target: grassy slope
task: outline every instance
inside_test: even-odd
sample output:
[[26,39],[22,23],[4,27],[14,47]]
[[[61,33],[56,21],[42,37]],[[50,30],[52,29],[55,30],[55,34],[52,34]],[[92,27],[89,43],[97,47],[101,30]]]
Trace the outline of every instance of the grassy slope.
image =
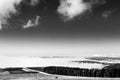
[[[0,76],[0,80],[58,80],[56,79],[61,80],[120,80],[119,78],[111,78],[113,79],[109,78],[94,78],[90,77],[92,78],[86,77],[79,77],[65,76],[55,75],[51,75],[37,74],[10,74],[8,75],[4,75]],[[58,77],[57,79],[55,78]]]

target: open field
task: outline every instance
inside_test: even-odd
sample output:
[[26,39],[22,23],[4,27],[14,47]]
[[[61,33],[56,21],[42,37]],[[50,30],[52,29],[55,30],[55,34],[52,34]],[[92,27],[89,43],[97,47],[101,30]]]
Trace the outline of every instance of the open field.
[[[91,59],[81,59],[81,58],[37,58],[37,59],[35,58],[31,60],[31,58],[30,59],[26,59],[26,58],[25,59],[22,58],[22,59],[18,59],[18,61],[17,62],[15,62],[16,64],[13,64],[14,66],[11,67],[8,67],[12,65],[12,63],[10,63],[10,65],[7,64],[7,68],[6,67],[5,68],[4,67],[0,69],[1,73],[0,73],[0,80],[120,80],[120,78],[117,78],[120,77],[119,71],[120,72],[120,60],[118,60],[116,61],[116,60],[114,60],[112,61],[112,59],[105,60],[106,58],[103,58],[102,59],[101,58],[99,60],[91,60]],[[32,66],[29,67],[26,67],[26,65],[23,65],[28,63],[29,65],[28,66],[31,65],[31,63],[33,63]],[[21,62],[22,63],[20,66],[20,67],[16,67],[20,65],[17,64],[17,62]],[[12,61],[10,61],[10,62],[15,61],[13,58],[7,59],[7,60],[12,60]],[[24,63],[24,61],[29,61],[29,62],[26,62]],[[25,60],[21,62],[21,60]],[[42,66],[44,65],[44,67],[41,67]],[[29,62],[32,62],[29,64]],[[79,76],[79,77],[76,77],[76,76]],[[82,76],[85,76],[85,77],[82,77]],[[38,67],[40,65],[40,67]],[[36,66],[35,68],[34,66]],[[112,77],[111,79],[110,77]],[[4,58],[3,59],[4,60]]]
[[92,78],[88,77],[78,77],[66,76],[54,75],[50,75],[36,74],[9,74],[7,75],[2,75],[0,76],[0,80],[120,80],[120,78],[94,78],[90,77]]

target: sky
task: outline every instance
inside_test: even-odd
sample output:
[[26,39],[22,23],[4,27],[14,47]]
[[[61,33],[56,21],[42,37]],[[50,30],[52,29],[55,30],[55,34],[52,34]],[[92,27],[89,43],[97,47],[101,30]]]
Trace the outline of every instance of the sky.
[[0,3],[0,53],[1,55],[12,56],[81,56],[91,56],[95,55],[112,56],[120,56],[120,26],[119,28],[120,22],[119,24],[120,18],[120,1],[118,0],[1,0]]

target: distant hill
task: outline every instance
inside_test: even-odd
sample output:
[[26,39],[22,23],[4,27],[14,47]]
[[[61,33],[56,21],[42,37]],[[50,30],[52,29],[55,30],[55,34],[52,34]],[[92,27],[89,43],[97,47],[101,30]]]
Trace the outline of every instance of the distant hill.
[[85,59],[96,60],[100,61],[103,60],[120,60],[120,57],[89,57]]

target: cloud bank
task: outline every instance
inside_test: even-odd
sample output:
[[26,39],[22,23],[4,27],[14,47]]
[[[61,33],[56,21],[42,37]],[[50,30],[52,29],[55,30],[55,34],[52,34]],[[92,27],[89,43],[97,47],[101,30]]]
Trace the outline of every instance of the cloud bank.
[[13,68],[16,67],[24,67],[24,71],[25,69],[25,67],[41,67],[56,66],[69,67],[78,68],[93,69],[91,68],[98,69],[102,69],[104,66],[105,65],[94,63],[95,64],[91,63],[78,63],[80,64],[76,63],[73,63],[73,61],[78,61],[82,60],[80,61],[87,60],[83,58],[84,59],[80,58],[75,57],[77,58],[42,58],[38,57],[40,58],[30,57],[14,57],[0,56],[0,68],[13,67]]
[[84,13],[85,11],[90,10],[91,10],[94,5],[101,5],[106,3],[106,0],[86,0],[88,1],[80,0],[60,0],[60,5],[57,10],[59,14],[60,14],[65,17],[65,20],[70,20],[77,16],[78,16]]

